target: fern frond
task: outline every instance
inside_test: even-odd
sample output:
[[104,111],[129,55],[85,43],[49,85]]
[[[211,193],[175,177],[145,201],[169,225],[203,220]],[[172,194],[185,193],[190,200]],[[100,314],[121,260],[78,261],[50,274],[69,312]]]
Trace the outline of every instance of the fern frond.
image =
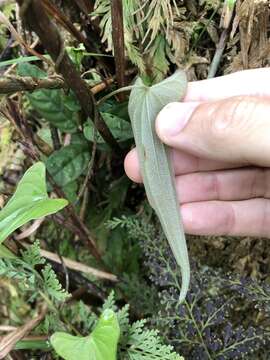
[[101,311],[103,312],[108,309],[110,309],[114,311],[118,310],[117,309],[115,302],[115,295],[114,291],[111,291],[109,295],[105,301],[104,301]]
[[117,317],[121,333],[118,349],[118,358],[121,360],[173,360],[180,360],[182,358],[174,352],[172,346],[164,345],[161,338],[158,334],[158,330],[149,329],[145,326],[147,321],[143,319],[130,324],[129,315],[129,304],[126,305],[120,309],[116,305],[114,296],[114,292],[111,292],[109,296],[104,303],[101,309],[103,311],[110,308],[116,312]]
[[246,328],[229,325],[229,315],[234,303],[234,297],[232,293],[227,294],[222,291],[223,284],[218,275],[209,269],[202,271],[198,269],[193,270],[193,276],[190,290],[184,303],[179,305],[179,295],[181,287],[181,279],[177,270],[176,265],[169,248],[160,235],[147,240],[143,244],[147,258],[147,264],[151,274],[151,278],[160,289],[160,294],[161,310],[158,317],[153,318],[154,323],[160,328],[165,337],[169,339],[183,354],[195,359],[239,359],[260,349],[265,342],[265,336],[259,327],[255,329],[251,326],[247,326]]
[[6,277],[12,279],[20,280],[24,280],[26,276],[25,275],[23,272],[18,271],[18,264],[14,261],[7,259],[0,259],[0,276],[2,277]]
[[29,248],[23,251],[22,250],[21,256],[22,254],[22,260],[30,266],[34,268],[37,265],[41,265],[45,263],[45,259],[40,255],[40,244],[38,240],[36,240]]
[[247,298],[250,302],[254,303],[256,308],[257,308],[261,311],[264,311],[270,317],[270,285],[266,283],[262,283],[255,281],[251,279],[243,278],[238,279],[230,279],[230,283],[233,289],[234,289],[243,297]]
[[158,330],[150,329],[145,328],[146,323],[145,319],[134,322],[129,328],[128,333],[124,335],[126,336],[125,349],[126,355],[123,356],[122,359],[138,360],[156,360],[160,359],[167,360],[179,360],[184,358],[181,357],[173,351],[173,347],[168,345],[164,345],[159,335]]
[[62,286],[57,278],[57,277],[50,264],[47,264],[42,271],[42,275],[44,280],[44,286],[46,290],[50,297],[51,297],[55,300],[61,302],[65,301],[70,295],[62,288]]

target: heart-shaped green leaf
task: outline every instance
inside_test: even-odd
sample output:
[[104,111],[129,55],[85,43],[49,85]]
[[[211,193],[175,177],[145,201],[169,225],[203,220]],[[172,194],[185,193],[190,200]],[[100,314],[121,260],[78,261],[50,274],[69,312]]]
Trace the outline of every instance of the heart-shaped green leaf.
[[[125,141],[132,138],[133,136],[132,129],[130,123],[122,118],[113,114],[106,112],[101,112],[101,115],[103,119],[111,131],[116,140],[119,142]],[[94,127],[92,123],[88,122],[87,122],[84,127],[84,134],[86,139],[92,142],[94,142]],[[98,134],[97,133],[96,140],[97,138],[97,143],[102,144],[104,143],[104,139]]]
[[28,169],[20,181],[14,194],[0,213],[0,244],[14,231],[18,228],[31,220],[37,219],[57,212],[66,206],[68,202],[64,199],[50,199],[47,194],[45,178],[45,166],[42,162],[38,162]]
[[102,314],[93,332],[88,337],[78,337],[70,335],[66,333],[58,332],[52,335],[50,341],[57,354],[66,360],[116,360],[117,346],[120,333],[120,329],[116,315],[111,309],[106,309]]

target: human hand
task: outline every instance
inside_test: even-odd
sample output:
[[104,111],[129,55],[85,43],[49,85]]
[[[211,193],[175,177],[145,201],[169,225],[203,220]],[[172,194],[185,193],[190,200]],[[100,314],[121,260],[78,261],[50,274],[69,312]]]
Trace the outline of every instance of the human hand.
[[[187,94],[183,102],[168,104],[159,114],[156,120],[156,130],[159,137],[164,143],[173,148],[172,153],[172,159],[176,177],[176,187],[181,205],[181,211],[185,231],[190,234],[207,235],[245,235],[270,237],[270,69],[265,68],[240,72],[214,79],[189,83]],[[125,170],[128,176],[135,182],[142,182],[136,150],[134,148],[125,158]]]

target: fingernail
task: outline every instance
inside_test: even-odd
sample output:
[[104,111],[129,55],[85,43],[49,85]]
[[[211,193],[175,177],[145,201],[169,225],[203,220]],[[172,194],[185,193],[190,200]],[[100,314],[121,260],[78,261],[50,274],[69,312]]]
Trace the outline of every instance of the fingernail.
[[187,102],[185,103],[175,102],[167,105],[161,110],[157,117],[156,122],[156,130],[159,136],[171,137],[177,135],[187,124],[191,116],[195,109],[199,104],[198,102]]

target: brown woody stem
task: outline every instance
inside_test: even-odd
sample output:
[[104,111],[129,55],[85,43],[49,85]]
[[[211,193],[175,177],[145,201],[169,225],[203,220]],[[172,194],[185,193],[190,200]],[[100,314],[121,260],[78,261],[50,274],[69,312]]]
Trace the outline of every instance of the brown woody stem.
[[[112,33],[114,49],[115,64],[116,74],[116,79],[119,87],[124,87],[126,83],[125,82],[125,52],[124,35],[123,12],[123,7],[122,0],[111,0],[111,11],[112,29]],[[120,94],[119,98],[124,101],[124,94]]]
[[82,79],[65,50],[63,44],[59,31],[53,22],[49,18],[43,5],[39,0],[18,0],[17,1],[21,8],[21,15],[30,29],[36,32],[45,48],[57,66],[57,70],[63,77],[68,87],[73,90],[86,116],[96,123],[97,129],[104,140],[114,151],[116,153],[121,154],[121,148],[111,133],[106,124],[97,111],[93,95],[89,89],[87,83]]

